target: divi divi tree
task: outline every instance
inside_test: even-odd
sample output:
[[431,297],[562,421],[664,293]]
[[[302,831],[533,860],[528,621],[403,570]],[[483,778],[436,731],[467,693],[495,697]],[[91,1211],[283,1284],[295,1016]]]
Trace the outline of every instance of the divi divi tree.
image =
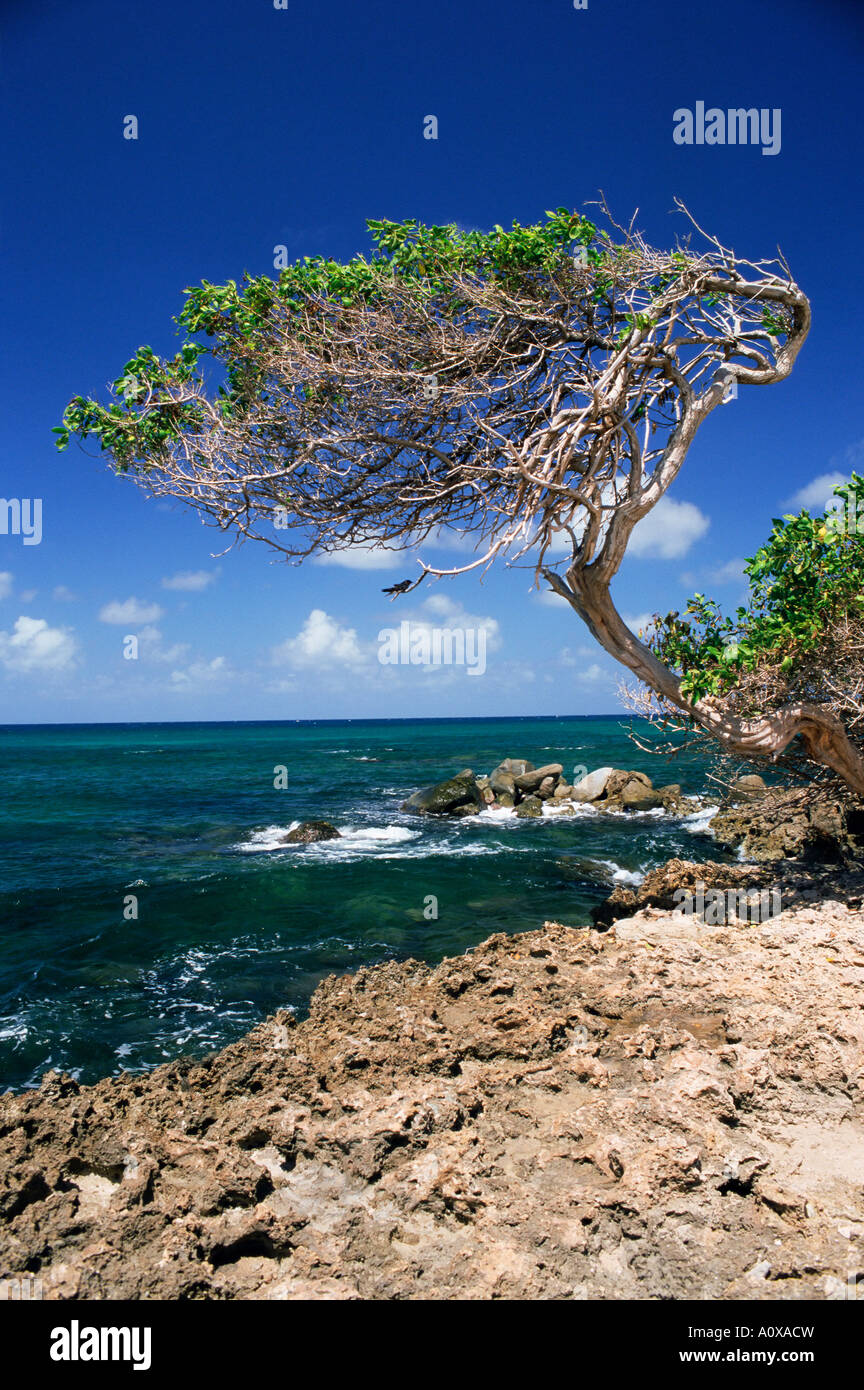
[[[374,251],[345,263],[310,257],[278,274],[189,289],[177,322],[186,339],[175,357],[164,360],[145,346],[128,362],[107,403],[78,396],[67,406],[57,443],[95,437],[117,471],[131,476],[154,496],[180,499],[235,540],[259,538],[292,560],[360,545],[417,552],[414,585],[429,576],[454,575],[495,562],[528,565],[573,607],[600,644],[686,720],[742,756],[778,756],[799,736],[808,755],[864,794],[864,762],[831,709],[804,701],[743,718],[714,694],[690,694],[680,672],[628,629],[613,604],[609,589],[634,529],[674,483],[700,427],[728,395],[777,382],[787,377],[810,327],[810,306],[783,261],[749,263],[697,228],[672,251],[654,250],[633,227],[605,229],[562,207],[537,225],[478,232],[409,222],[369,221]],[[421,551],[444,531],[472,538],[475,558],[448,570],[425,562]]]

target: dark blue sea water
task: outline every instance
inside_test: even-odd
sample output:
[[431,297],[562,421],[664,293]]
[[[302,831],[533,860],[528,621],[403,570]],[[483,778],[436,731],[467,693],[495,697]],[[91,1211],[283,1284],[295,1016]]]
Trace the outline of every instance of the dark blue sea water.
[[[409,792],[467,766],[486,773],[504,756],[525,756],[537,764],[641,767],[659,784],[677,780],[685,791],[705,791],[705,763],[693,753],[671,764],[636,749],[619,719],[548,719],[90,725],[1,728],[2,798],[0,821],[0,1088],[33,1085],[51,1067],[88,1081],[123,1069],[141,1070],[182,1054],[200,1054],[237,1037],[279,1006],[302,1010],[320,978],[388,958],[418,957],[431,962],[475,944],[496,930],[524,930],[550,919],[582,925],[615,881],[631,882],[673,854],[718,857],[700,822],[651,815],[613,818],[586,811],[574,818],[531,821],[493,813],[457,822],[423,820],[399,812]],[[306,847],[270,848],[295,820],[328,818],[343,832],[341,840]],[[288,767],[289,788],[274,790],[274,768]],[[124,902],[137,898],[137,920],[124,920]],[[423,916],[429,896],[438,898],[437,921]]]

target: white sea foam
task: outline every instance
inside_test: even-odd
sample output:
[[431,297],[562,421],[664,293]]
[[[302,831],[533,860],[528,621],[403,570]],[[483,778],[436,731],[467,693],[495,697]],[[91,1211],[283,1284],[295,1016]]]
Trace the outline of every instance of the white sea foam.
[[645,876],[644,872],[637,870],[629,870],[619,865],[613,860],[598,859],[590,861],[607,870],[613,883],[636,887],[641,884]]
[[712,806],[700,810],[684,819],[683,827],[689,834],[706,834],[713,837],[713,833],[709,827],[709,823],[719,812],[719,806]]
[[638,887],[643,881],[645,876],[644,872],[636,870],[629,870],[621,866],[616,866],[612,864],[613,869],[612,878],[614,883],[621,884],[633,887]]
[[649,820],[659,820],[664,819],[669,820],[678,819],[661,807],[656,807],[645,811],[635,810],[611,809],[603,812],[604,815],[627,821],[642,822]]
[[253,832],[247,841],[237,844],[232,848],[245,853],[253,853],[283,848],[283,838],[288,832],[298,827],[301,822],[294,820],[288,825],[271,825],[265,829]]
[[17,1043],[26,1041],[28,1034],[28,1028],[22,1012],[18,1015],[10,1016],[0,1024],[0,1042],[14,1041]]
[[255,853],[281,851],[294,853],[298,851],[313,852],[324,857],[338,859],[359,857],[365,854],[376,854],[419,839],[420,831],[397,825],[378,827],[348,827],[339,829],[339,839],[314,842],[308,845],[285,845],[284,836],[302,823],[296,820],[287,825],[272,825],[251,834],[248,840],[234,846],[236,850],[245,853]]
[[516,820],[515,809],[503,807],[486,807],[483,811],[479,812],[477,816],[468,818],[472,821],[483,822],[501,823],[510,820]]
[[551,800],[544,803],[542,813],[544,817],[555,818],[563,815],[567,818],[589,818],[596,817],[599,813],[597,808],[587,803],[577,803]]
[[[293,845],[284,844],[284,835],[300,823],[296,821],[289,825],[274,825],[252,833],[248,840],[232,847],[243,854],[279,852],[279,863],[308,862],[310,857],[320,861],[345,863],[370,858],[382,860],[434,858],[443,855],[458,857],[474,857],[500,853],[506,847],[499,839],[469,840],[464,837],[465,828],[484,819],[502,826],[506,822],[518,823],[512,813],[498,811],[493,813],[481,812],[477,816],[454,821],[431,821],[424,823],[422,830],[400,825],[339,827],[340,839]],[[516,851],[507,846],[508,853]]]
[[[414,840],[420,837],[420,831],[397,825],[389,825],[382,827],[347,828],[340,831],[340,838],[347,844],[363,846],[367,844],[370,848],[385,847]],[[338,841],[320,842],[335,847],[339,845]]]

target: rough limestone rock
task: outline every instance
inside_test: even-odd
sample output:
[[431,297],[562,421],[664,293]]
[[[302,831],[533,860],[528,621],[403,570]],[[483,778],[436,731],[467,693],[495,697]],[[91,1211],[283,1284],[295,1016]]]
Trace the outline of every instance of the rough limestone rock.
[[515,815],[520,818],[533,818],[542,816],[543,812],[543,802],[537,795],[530,795],[520,802],[516,809]]
[[549,764],[539,768],[529,770],[515,777],[515,783],[518,790],[524,794],[530,794],[536,792],[546,778],[551,778],[554,784],[560,777],[563,771],[562,764]]
[[673,858],[647,874],[637,889],[617,885],[608,898],[592,910],[592,917],[597,925],[608,925],[645,908],[657,908],[672,912],[679,906],[674,894],[681,889],[695,892],[700,882],[705,889],[762,888],[773,882],[773,876],[763,867],[724,864],[715,862],[701,863]]
[[548,800],[552,798],[556,789],[556,778],[550,775],[544,778],[537,789],[536,794],[542,800]]
[[572,797],[574,789],[572,785],[566,783],[561,780],[555,788],[553,795],[555,800],[568,800]]
[[[485,802],[472,770],[466,769],[453,777],[415,792],[403,804],[401,809],[406,812],[429,815],[471,814],[485,807]],[[475,809],[466,812],[466,807]]]
[[301,823],[288,832],[282,838],[282,844],[305,844],[341,838],[340,833],[336,828],[326,821],[307,821]]
[[817,859],[835,859],[856,851],[859,815],[848,816],[841,802],[828,799],[817,799],[806,789],[779,790],[771,789],[755,801],[726,807],[711,821],[710,828],[718,843],[725,848],[739,850],[745,858],[759,862],[770,862],[805,855]]
[[585,803],[595,801],[604,795],[607,782],[614,771],[612,767],[602,767],[591,772],[574,785],[573,792],[574,800]]
[[85,1086],[52,1072],[36,1092],[0,1098],[0,1269],[5,1277],[36,1274],[46,1299],[473,1300],[838,1300],[864,1274],[864,1012],[864,915],[834,901],[784,914],[761,928],[697,927],[678,916],[644,912],[606,932],[552,923],[516,936],[499,935],[437,967],[391,962],[321,983],[302,1024],[283,1012],[217,1054]]

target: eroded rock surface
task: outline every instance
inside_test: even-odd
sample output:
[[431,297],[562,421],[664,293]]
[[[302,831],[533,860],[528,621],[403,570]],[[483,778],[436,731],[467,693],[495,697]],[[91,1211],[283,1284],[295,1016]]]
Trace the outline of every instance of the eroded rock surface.
[[0,1275],[37,1274],[48,1298],[386,1299],[483,1298],[794,1299],[840,1297],[850,1275],[864,1272],[864,914],[831,903],[793,911],[761,927],[702,927],[691,918],[650,910],[602,932],[553,924],[518,936],[499,935],[436,968],[391,963],[322,983],[303,1024],[281,1014],[205,1062],[180,1062],[87,1087],[51,1074],[37,1092],[0,1098]]
[[841,800],[817,796],[803,788],[760,790],[751,785],[740,792],[740,782],[753,783],[760,779],[742,778],[735,785],[732,798],[711,821],[711,831],[722,846],[739,851],[745,859],[767,863],[800,857],[828,861],[860,855],[864,838],[864,818],[860,810],[850,810]]

